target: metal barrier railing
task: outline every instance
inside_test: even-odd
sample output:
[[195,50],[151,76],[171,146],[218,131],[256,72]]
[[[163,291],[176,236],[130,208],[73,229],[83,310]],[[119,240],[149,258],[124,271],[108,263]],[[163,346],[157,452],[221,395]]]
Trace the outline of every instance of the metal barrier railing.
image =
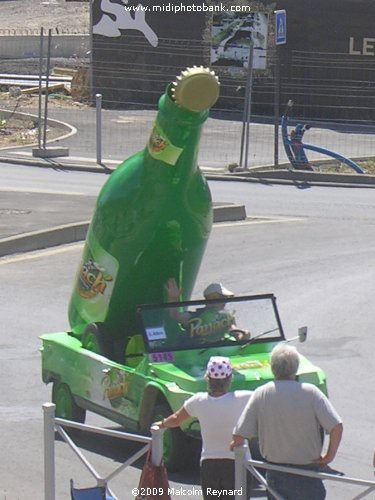
[[365,488],[367,489],[355,497],[351,500],[358,500],[375,491],[375,481],[366,480],[320,472],[315,472],[310,470],[293,468],[293,467],[280,466],[247,458],[248,454],[248,448],[245,446],[235,448],[235,487],[236,491],[235,500],[247,500],[246,481],[246,469],[274,496],[275,500],[284,500],[282,496],[275,491],[268,485],[266,480],[255,468],[285,472],[307,477],[316,478],[350,484]]
[[[46,402],[43,406],[44,434],[44,500],[55,500],[55,430],[69,446],[96,480],[98,487],[107,487],[110,494],[115,498],[116,497],[107,486],[109,481],[127,467],[135,462],[148,451],[150,445],[152,442],[151,457],[152,463],[159,466],[162,460],[163,448],[163,432],[159,432],[158,427],[151,429],[152,437],[143,436],[106,429],[99,427],[91,426],[55,417],[55,404]],[[72,428],[116,438],[144,443],[147,443],[143,447],[112,472],[104,477],[99,474],[66,432],[63,427]]]

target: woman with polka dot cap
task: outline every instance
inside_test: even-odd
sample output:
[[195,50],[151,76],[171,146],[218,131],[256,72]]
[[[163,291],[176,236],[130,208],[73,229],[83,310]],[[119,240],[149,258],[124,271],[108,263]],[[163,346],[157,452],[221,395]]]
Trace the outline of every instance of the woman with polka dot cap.
[[207,392],[200,392],[187,399],[179,410],[162,421],[155,424],[162,428],[178,427],[186,420],[192,417],[199,419],[202,438],[201,465],[201,482],[204,500],[209,499],[218,499],[209,492],[215,490],[222,491],[221,499],[235,499],[234,495],[230,494],[235,489],[234,478],[234,454],[229,447],[234,426],[246,405],[252,393],[246,390],[230,392],[230,388],[232,380],[232,366],[228,357],[214,356],[209,359],[206,370],[205,378],[207,382]]
[[211,357],[207,366],[206,376],[211,379],[226,379],[232,376],[232,367],[229,358],[222,357],[218,356],[213,356],[215,357]]

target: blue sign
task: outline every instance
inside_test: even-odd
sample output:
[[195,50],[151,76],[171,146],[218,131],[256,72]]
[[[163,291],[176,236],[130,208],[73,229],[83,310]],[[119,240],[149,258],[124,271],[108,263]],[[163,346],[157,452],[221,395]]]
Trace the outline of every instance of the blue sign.
[[275,43],[276,45],[285,44],[287,40],[287,36],[286,17],[286,11],[284,10],[279,10],[275,11]]

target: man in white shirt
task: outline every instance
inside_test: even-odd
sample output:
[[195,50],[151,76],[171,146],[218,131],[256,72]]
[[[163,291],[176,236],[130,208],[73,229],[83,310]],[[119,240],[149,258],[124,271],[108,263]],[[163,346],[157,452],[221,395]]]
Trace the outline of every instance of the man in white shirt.
[[[318,471],[334,459],[341,440],[343,426],[342,421],[330,402],[318,388],[311,384],[297,382],[296,377],[299,365],[299,356],[295,347],[282,343],[273,349],[271,359],[271,368],[276,380],[256,389],[235,427],[231,448],[242,444],[244,438],[258,437],[261,455],[270,463]],[[304,476],[273,471],[267,471],[266,476],[268,484],[286,500],[323,500],[325,496],[325,489],[321,480]],[[323,440],[322,429],[330,436],[327,451],[322,455]]]
[[[206,377],[208,388],[207,392],[198,393],[187,399],[179,410],[162,421],[155,424],[162,428],[170,428],[180,426],[184,420],[193,417],[197,418],[200,424],[202,439],[201,466],[201,483],[204,500],[213,499],[217,500],[218,496],[213,491],[220,491],[220,499],[234,499],[234,452],[229,449],[233,428],[246,405],[252,393],[251,391],[239,391],[229,392],[232,379],[232,368],[229,358],[216,356],[210,358],[207,366]],[[238,441],[244,443],[244,439]]]

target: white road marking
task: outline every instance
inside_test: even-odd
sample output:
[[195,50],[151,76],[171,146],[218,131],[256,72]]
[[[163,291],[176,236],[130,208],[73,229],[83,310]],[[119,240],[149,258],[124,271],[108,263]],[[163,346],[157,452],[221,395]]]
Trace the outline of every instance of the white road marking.
[[21,254],[16,254],[18,255],[8,257],[6,256],[0,259],[0,266],[3,265],[37,259],[42,257],[51,256],[71,251],[75,251],[83,247],[84,242],[81,242],[73,244],[69,244],[57,247],[50,249],[46,249],[34,251],[29,253]]
[[144,116],[130,115],[124,116],[126,115],[121,115],[119,116],[111,119],[112,122],[121,124],[136,123],[143,123],[145,124],[152,123],[154,119],[154,115]]
[[83,192],[65,191],[49,189],[31,188],[24,187],[20,188],[12,187],[6,188],[8,187],[1,187],[0,192],[20,192],[29,193],[50,194],[73,195],[78,196],[80,196],[87,195]]
[[257,217],[248,217],[247,219],[240,221],[227,222],[223,222],[215,223],[213,227],[215,228],[230,227],[237,227],[235,226],[241,227],[245,225],[264,224],[277,223],[281,223],[294,222],[304,220],[304,218],[294,217],[282,218],[284,217],[264,217],[261,216]]

